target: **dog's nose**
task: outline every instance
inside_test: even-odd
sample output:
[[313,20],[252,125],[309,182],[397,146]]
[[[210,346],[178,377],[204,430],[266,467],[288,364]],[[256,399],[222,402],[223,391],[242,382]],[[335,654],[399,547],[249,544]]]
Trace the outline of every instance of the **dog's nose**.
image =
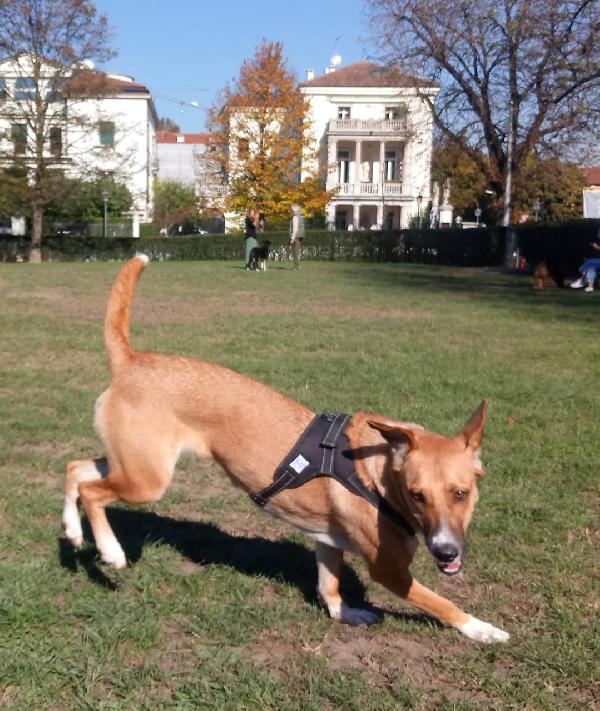
[[459,552],[456,546],[450,543],[446,543],[435,547],[433,551],[434,554],[437,559],[445,563],[451,562],[459,556]]

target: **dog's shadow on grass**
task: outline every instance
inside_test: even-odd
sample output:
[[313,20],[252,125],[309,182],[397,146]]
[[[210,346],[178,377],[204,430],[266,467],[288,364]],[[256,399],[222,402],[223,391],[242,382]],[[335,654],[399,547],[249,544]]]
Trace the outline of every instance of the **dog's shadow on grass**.
[[[237,536],[226,533],[213,524],[175,519],[150,512],[121,508],[108,508],[107,513],[111,525],[125,552],[129,564],[134,565],[140,560],[145,544],[169,545],[197,566],[214,565],[227,566],[245,575],[265,577],[292,585],[298,589],[309,604],[318,605],[316,564],[313,551],[298,543],[286,539],[274,541],[258,537]],[[119,589],[118,577],[111,577],[111,571],[100,565],[88,521],[84,518],[82,522],[87,547],[77,552],[64,537],[58,540],[58,553],[61,566],[73,572],[83,569],[93,583],[114,591]],[[394,612],[375,607],[366,600],[366,590],[361,580],[350,566],[344,564],[341,576],[341,589],[347,604],[402,619],[425,621],[429,624],[437,624],[436,620],[420,613]]]

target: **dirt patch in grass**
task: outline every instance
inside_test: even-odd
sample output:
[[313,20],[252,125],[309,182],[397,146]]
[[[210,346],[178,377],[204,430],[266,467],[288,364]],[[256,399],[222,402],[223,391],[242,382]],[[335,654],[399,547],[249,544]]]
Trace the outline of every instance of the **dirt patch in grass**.
[[486,703],[491,708],[494,701],[488,693],[476,688],[470,688],[468,679],[455,680],[452,675],[456,654],[468,649],[468,643],[459,640],[418,638],[407,636],[381,634],[377,628],[352,628],[332,623],[332,627],[320,643],[313,646],[298,642],[299,635],[283,640],[277,631],[266,632],[253,642],[245,647],[241,655],[243,660],[265,667],[270,675],[277,679],[287,678],[292,673],[297,674],[301,664],[299,656],[315,656],[324,659],[329,670],[336,672],[360,671],[365,674],[374,687],[385,688],[401,679],[410,688],[428,691],[429,700],[466,701]]

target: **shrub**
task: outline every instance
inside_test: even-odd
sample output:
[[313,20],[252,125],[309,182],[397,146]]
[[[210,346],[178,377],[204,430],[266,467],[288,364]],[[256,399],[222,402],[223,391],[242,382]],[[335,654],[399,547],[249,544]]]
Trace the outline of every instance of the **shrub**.
[[[303,258],[310,260],[341,260],[408,261],[467,266],[495,265],[501,261],[503,240],[500,232],[493,229],[461,230],[388,231],[378,232],[372,231],[336,232],[321,230],[307,231],[304,241]],[[80,237],[45,237],[42,244],[43,260],[49,261],[106,260],[123,260],[138,252],[147,253],[151,258],[159,260],[244,260],[244,234],[217,235],[212,234],[175,237],[108,238]],[[286,260],[290,258],[287,231],[265,233],[257,238],[271,241],[271,258]],[[0,258],[14,260],[17,252],[27,252],[27,242],[0,240]]]

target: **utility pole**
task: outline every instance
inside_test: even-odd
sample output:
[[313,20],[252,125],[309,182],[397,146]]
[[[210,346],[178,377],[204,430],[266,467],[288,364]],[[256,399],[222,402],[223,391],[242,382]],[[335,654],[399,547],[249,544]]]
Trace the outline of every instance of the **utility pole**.
[[514,105],[512,97],[509,103],[509,111],[507,132],[506,169],[504,196],[503,221],[503,225],[505,229],[505,266],[510,267],[514,265],[513,259],[515,255],[515,236],[510,226],[511,222],[512,202],[512,172],[513,150],[514,135],[513,128],[513,119]]

